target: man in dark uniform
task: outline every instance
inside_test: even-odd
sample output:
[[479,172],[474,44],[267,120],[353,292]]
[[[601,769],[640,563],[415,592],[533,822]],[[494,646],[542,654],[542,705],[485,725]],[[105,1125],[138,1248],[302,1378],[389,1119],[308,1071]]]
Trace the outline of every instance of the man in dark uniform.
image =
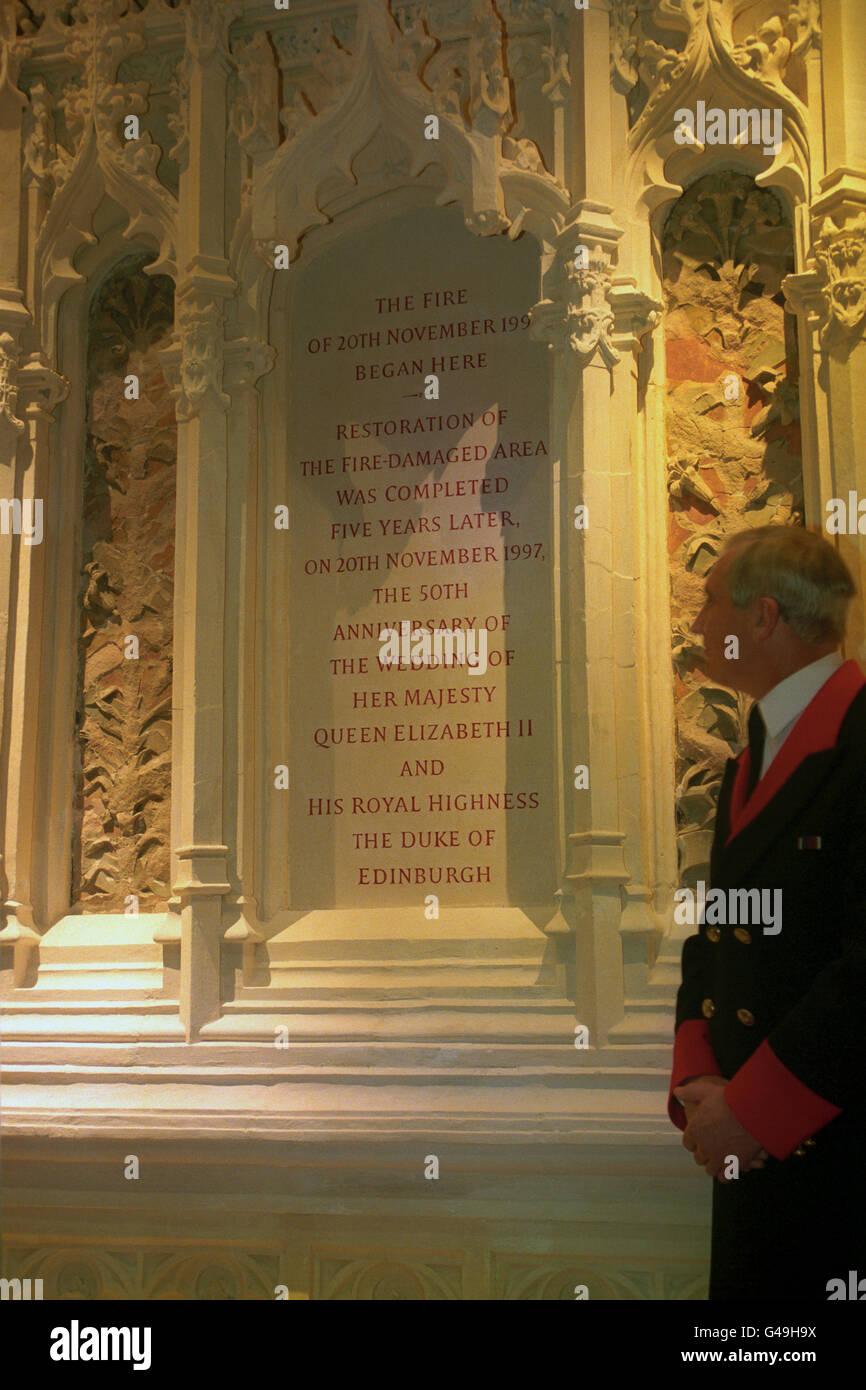
[[748,748],[727,764],[720,792],[703,921],[683,949],[669,1113],[697,1162],[714,1178],[710,1299],[866,1298],[866,1199],[861,1171],[866,1153],[866,681],[858,665],[838,654],[854,582],[836,550],[824,537],[793,527],[767,527],[733,536],[705,582],[706,601],[692,629],[703,638],[709,679],[753,696]]

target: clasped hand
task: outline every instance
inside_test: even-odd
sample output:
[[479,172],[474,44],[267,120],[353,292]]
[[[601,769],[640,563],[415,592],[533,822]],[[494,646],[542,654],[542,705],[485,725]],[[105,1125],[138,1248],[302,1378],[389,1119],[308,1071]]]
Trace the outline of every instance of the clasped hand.
[[673,1094],[685,1107],[687,1125],[683,1135],[683,1145],[692,1152],[696,1161],[710,1176],[725,1182],[731,1180],[724,1175],[726,1160],[731,1156],[737,1156],[740,1172],[763,1167],[769,1154],[739,1123],[725,1101],[724,1091],[728,1078],[709,1075],[695,1078],[675,1088]]

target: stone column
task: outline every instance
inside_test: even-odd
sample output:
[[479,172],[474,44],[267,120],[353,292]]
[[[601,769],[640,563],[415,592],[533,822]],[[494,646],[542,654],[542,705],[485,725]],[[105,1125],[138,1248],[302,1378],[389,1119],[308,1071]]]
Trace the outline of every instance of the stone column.
[[[631,349],[638,345],[633,326],[642,313],[647,328],[649,302],[626,280],[617,291],[614,261],[622,230],[613,220],[608,10],[597,0],[590,9],[571,16],[569,43],[571,89],[568,184],[575,199],[569,224],[560,237],[544,282],[551,295],[533,310],[533,333],[548,340],[557,357],[554,375],[554,458],[560,459],[557,574],[559,700],[561,728],[563,920],[575,931],[579,1019],[589,1025],[593,1046],[602,1046],[623,1012],[622,889],[630,877],[643,878],[639,841],[634,865],[627,864],[624,792],[632,804],[632,830],[640,825],[641,779],[639,687],[635,675],[635,488],[630,474],[629,429],[637,405]],[[588,769],[588,786],[576,785],[575,769]]]
[[227,398],[222,389],[224,322],[223,301],[236,291],[225,258],[224,172],[226,139],[226,88],[229,69],[227,31],[235,9],[217,0],[192,0],[185,13],[189,87],[187,126],[189,157],[179,190],[179,275],[176,306],[176,335],[180,353],[177,389],[178,453],[177,554],[175,628],[173,797],[177,872],[173,890],[181,909],[181,1016],[189,1039],[219,1012],[223,896],[229,891],[223,811],[225,588],[227,505]]

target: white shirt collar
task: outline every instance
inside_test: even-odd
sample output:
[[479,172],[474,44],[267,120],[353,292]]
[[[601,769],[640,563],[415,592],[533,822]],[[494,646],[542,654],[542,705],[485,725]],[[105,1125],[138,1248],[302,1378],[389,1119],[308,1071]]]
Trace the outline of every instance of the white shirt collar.
[[826,682],[843,663],[842,653],[835,651],[800,669],[777,684],[758,703],[769,736],[774,739],[781,730],[798,718]]

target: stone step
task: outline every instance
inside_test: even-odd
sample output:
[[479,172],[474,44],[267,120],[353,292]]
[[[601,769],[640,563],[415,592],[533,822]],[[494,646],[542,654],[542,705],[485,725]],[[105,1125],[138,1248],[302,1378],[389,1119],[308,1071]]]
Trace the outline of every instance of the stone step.
[[635,997],[629,996],[624,1003],[625,1013],[634,1015],[660,1013],[669,1018],[673,1011],[671,996],[657,994],[653,996],[641,996]]
[[[327,1066],[312,1059],[293,1058],[282,1065],[229,1062],[198,1063],[178,1060],[175,1064],[130,1062],[125,1065],[106,1060],[96,1063],[65,1061],[62,1068],[48,1060],[7,1059],[3,1065],[7,1104],[14,1105],[14,1086],[52,1086],[134,1084],[165,1088],[187,1085],[205,1085],[217,1088],[293,1083],[299,1085],[370,1086],[371,1081],[398,1086],[456,1086],[480,1089],[491,1087],[609,1089],[613,1077],[626,1075],[626,1068],[601,1065],[597,1056],[594,1065],[563,1063],[560,1052],[554,1054],[548,1049],[511,1049],[509,1061],[497,1056],[488,1049],[456,1051],[451,1064],[444,1064],[441,1056],[406,1055],[404,1046],[394,1044],[389,1054],[380,1052],[374,1060],[359,1056],[335,1059],[331,1045],[327,1049]],[[669,1075],[663,1057],[642,1058],[627,1069],[629,1084],[660,1085]]]
[[613,1042],[626,1046],[655,1042],[666,1047],[670,1063],[674,1034],[674,1012],[669,1006],[666,1013],[640,1014],[630,1010],[610,1031],[610,1037]]
[[128,960],[99,962],[92,961],[79,963],[41,961],[37,978],[30,990],[34,995],[55,994],[67,991],[98,991],[104,994],[106,990],[128,992],[133,990],[157,995],[163,991],[163,969],[161,960],[133,962]]
[[556,967],[541,967],[535,963],[507,958],[476,963],[460,959],[427,959],[413,961],[378,961],[348,960],[338,962],[281,964],[272,960],[262,972],[262,981],[243,985],[243,998],[257,997],[275,990],[300,998],[320,993],[322,998],[363,997],[409,991],[424,995],[444,991],[466,990],[475,993],[482,989],[495,991],[527,989],[531,992],[548,992],[560,978]]

